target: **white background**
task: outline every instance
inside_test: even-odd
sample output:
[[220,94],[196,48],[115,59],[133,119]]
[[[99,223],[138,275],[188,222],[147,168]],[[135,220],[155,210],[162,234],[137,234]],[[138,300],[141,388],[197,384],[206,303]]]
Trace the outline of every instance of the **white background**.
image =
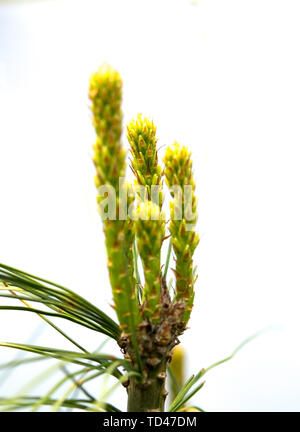
[[[177,140],[192,149],[199,202],[199,230],[202,239],[195,258],[199,269],[195,305],[189,330],[181,339],[188,353],[188,375],[229,354],[245,338],[256,331],[271,325],[272,329],[243,349],[232,361],[207,375],[206,385],[193,400],[207,411],[300,410],[299,310],[300,296],[300,207],[299,202],[300,166],[300,79],[299,45],[300,41],[300,3],[296,0],[200,0],[197,4],[184,0],[58,0],[39,2],[0,2],[0,261],[64,284],[77,291],[114,316],[110,308],[111,296],[106,269],[102,230],[95,203],[94,170],[91,159],[94,136],[88,105],[87,91],[89,75],[105,60],[120,71],[124,82],[124,113],[126,122],[139,112],[152,116],[158,127],[159,145],[165,145]],[[38,317],[2,312],[0,316],[0,340],[26,342],[39,323]],[[12,375],[0,389],[0,396],[11,393],[26,382],[22,371]],[[38,341],[40,345],[70,347],[52,331],[45,330]],[[86,346],[93,348],[98,344],[97,336],[66,324],[69,334],[84,338]],[[0,349],[1,361],[10,358],[13,352]],[[27,380],[35,369],[26,368]],[[122,402],[115,401],[119,407],[124,408],[125,393]]]

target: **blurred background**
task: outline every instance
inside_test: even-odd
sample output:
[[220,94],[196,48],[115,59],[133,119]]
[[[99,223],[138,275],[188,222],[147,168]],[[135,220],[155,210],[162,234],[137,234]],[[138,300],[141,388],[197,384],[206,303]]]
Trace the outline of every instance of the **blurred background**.
[[[87,95],[89,75],[103,62],[108,62],[120,71],[124,82],[124,123],[140,112],[151,116],[158,127],[159,146],[164,146],[176,140],[192,149],[199,202],[199,230],[201,241],[195,258],[199,272],[194,309],[189,329],[181,339],[187,353],[187,376],[227,356],[245,338],[258,330],[271,326],[270,330],[248,345],[231,361],[208,374],[205,386],[193,400],[204,409],[210,411],[298,411],[300,407],[300,349],[299,345],[300,261],[300,150],[300,49],[300,3],[295,0],[115,0],[51,0],[45,1],[0,1],[0,261],[65,285],[85,296],[113,317],[101,223],[96,207],[93,166],[91,160],[94,137]],[[41,327],[39,317],[0,311],[0,341],[33,342],[40,345],[68,347],[64,339],[51,329]],[[0,396],[12,394],[20,389],[39,368],[36,364],[0,379]],[[101,342],[96,334],[75,328],[77,339],[84,338],[86,345],[94,348]],[[1,348],[0,362],[11,359],[17,353]],[[125,409],[125,391],[120,389],[117,407]],[[74,326],[65,324],[65,329],[74,334]],[[40,393],[49,387],[49,381],[40,386]]]

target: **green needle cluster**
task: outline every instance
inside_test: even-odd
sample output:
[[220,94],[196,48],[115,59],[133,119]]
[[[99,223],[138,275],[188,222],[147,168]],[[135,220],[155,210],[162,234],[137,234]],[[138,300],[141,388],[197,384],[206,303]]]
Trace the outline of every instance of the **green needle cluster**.
[[161,250],[162,244],[165,234],[165,219],[158,206],[150,201],[139,204],[136,214],[137,218],[135,225],[135,230],[137,241],[138,250],[142,261],[144,271],[145,281],[143,301],[143,308],[144,316],[151,320],[152,323],[157,324],[160,319],[161,304],[160,303],[161,279]]
[[136,213],[135,230],[137,241],[138,251],[142,261],[145,279],[145,283],[142,302],[143,317],[149,319],[151,323],[156,324],[160,321],[160,313],[161,307],[160,302],[161,280],[161,250],[162,244],[165,234],[165,225],[164,216],[161,212],[163,199],[162,188],[162,170],[158,163],[156,128],[153,121],[139,114],[136,119],[134,119],[127,125],[128,139],[132,156],[131,163],[131,167],[136,179],[136,186],[138,199],[138,205]]
[[97,176],[96,185],[112,184],[117,191],[119,187],[119,177],[124,177],[126,169],[126,162],[125,164],[126,153],[121,143],[122,123],[123,114],[121,110],[122,94],[122,81],[118,72],[105,63],[90,77],[89,96],[92,103],[91,108],[93,116],[93,123],[97,137],[94,146],[94,155],[93,160],[96,167]]
[[[196,278],[194,274],[193,259],[194,252],[199,242],[199,236],[195,232],[194,228],[197,220],[197,201],[194,193],[195,189],[195,184],[193,176],[191,154],[185,146],[180,146],[176,141],[173,145],[168,147],[164,157],[166,182],[171,192],[173,199],[170,204],[171,219],[169,228],[172,238],[172,244],[176,258],[176,267],[175,271],[176,279],[176,301],[184,300],[186,307],[183,317],[184,324],[188,322],[193,305],[194,295],[194,283]],[[176,190],[181,193],[175,194]]]
[[[96,187],[107,185],[114,188],[116,204],[116,220],[106,218],[103,222],[108,260],[109,274],[116,311],[122,331],[130,337],[138,322],[139,317],[137,300],[135,296],[135,286],[133,278],[133,267],[132,250],[134,238],[133,224],[127,215],[124,219],[119,218],[121,205],[128,191],[128,184],[119,186],[119,178],[124,177],[126,169],[125,159],[126,153],[120,141],[122,130],[122,113],[121,109],[122,93],[122,81],[118,72],[107,65],[103,65],[92,76],[90,80],[89,95],[92,104],[93,122],[97,136],[94,148],[94,155],[93,159],[96,169]],[[99,194],[98,201],[103,217],[103,209],[100,204],[105,197]],[[134,198],[131,194],[126,204],[130,204]]]
[[[131,156],[132,154],[131,166],[132,170],[135,175],[138,185],[145,187],[148,195],[147,197],[142,197],[140,193],[139,196],[143,199],[152,199],[157,205],[162,206],[163,197],[161,188],[162,170],[158,163],[156,128],[152,120],[142,117],[140,113],[135,120],[133,120],[128,124],[127,129],[128,135],[127,135],[130,146]],[[158,192],[156,200],[151,191],[151,186],[157,186]]]

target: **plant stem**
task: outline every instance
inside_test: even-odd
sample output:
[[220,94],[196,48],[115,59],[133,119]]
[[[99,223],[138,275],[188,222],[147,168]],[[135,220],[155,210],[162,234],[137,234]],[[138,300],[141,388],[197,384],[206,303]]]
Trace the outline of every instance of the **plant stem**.
[[166,367],[166,361],[163,359],[157,367],[147,368],[146,373],[147,378],[143,381],[139,381],[136,377],[130,377],[129,385],[127,389],[128,393],[128,412],[164,412],[164,405],[167,394],[165,389]]

